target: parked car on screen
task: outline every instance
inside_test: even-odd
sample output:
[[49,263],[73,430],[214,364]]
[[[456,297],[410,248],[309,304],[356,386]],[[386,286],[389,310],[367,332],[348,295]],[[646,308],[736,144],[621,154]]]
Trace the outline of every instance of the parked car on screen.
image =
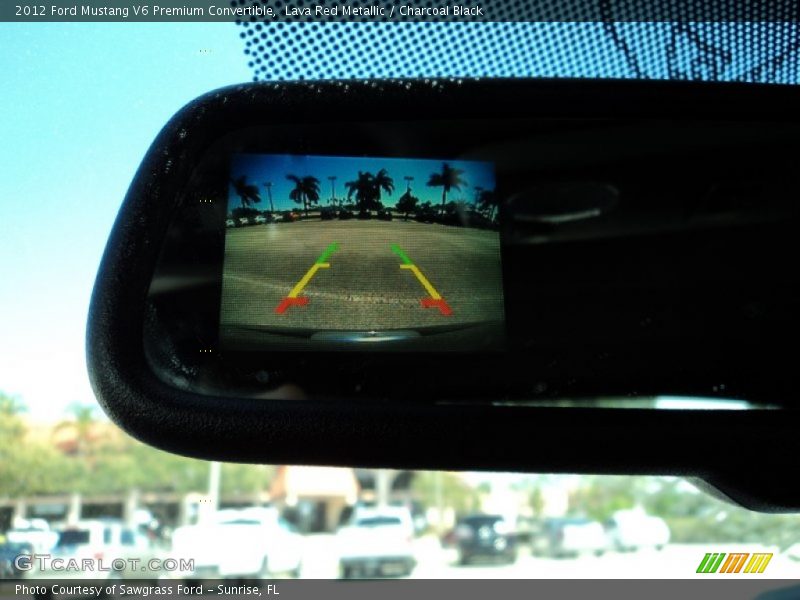
[[511,564],[516,561],[517,555],[516,540],[511,526],[501,515],[475,514],[460,518],[454,530],[454,536],[460,564],[468,564],[477,558],[489,558],[500,559]]
[[666,522],[661,518],[648,515],[639,509],[617,511],[605,524],[610,546],[619,551],[634,551],[644,548],[654,548],[661,551],[670,541],[670,531]]
[[339,549],[340,570],[343,578],[379,576],[406,576],[411,574],[417,563],[413,550],[414,525],[409,509],[398,507],[385,507],[376,509],[363,508],[357,509],[348,523],[339,529],[336,535],[336,544]]
[[299,217],[298,213],[291,211],[286,211],[285,213],[284,211],[282,218],[282,222],[293,222],[298,221]]
[[436,210],[431,207],[427,206],[422,206],[417,208],[414,216],[414,220],[418,222],[427,223],[432,223],[436,221],[437,215]]
[[351,210],[347,209],[342,209],[339,211],[338,218],[341,220],[349,220],[354,218],[354,214]]
[[231,228],[236,227],[236,221],[235,221],[232,219],[227,219],[226,222],[226,226],[227,228]]
[[531,543],[532,554],[557,558],[576,557],[583,554],[590,554],[601,555],[609,549],[609,540],[602,524],[596,521],[586,518],[554,518],[545,520],[532,536]]
[[250,217],[239,217],[238,222],[240,226],[246,226],[251,224],[251,220]]
[[257,215],[253,220],[254,224],[265,224],[268,222],[266,217],[263,215]]
[[382,209],[378,211],[377,216],[378,220],[390,221],[393,219],[392,214],[390,210]]
[[320,216],[321,220],[332,220],[336,218],[336,210],[332,207],[323,207],[320,211]]
[[286,573],[298,577],[302,566],[304,540],[300,534],[273,509],[256,507],[241,509],[227,509],[218,511],[205,523],[179,527],[173,532],[171,556],[194,559],[194,570],[172,573],[173,577],[191,579],[206,577],[211,578],[257,578]]

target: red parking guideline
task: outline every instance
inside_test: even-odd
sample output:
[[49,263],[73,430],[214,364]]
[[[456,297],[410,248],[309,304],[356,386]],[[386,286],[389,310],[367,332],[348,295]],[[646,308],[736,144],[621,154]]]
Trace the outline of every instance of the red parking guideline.
[[294,297],[296,298],[287,297],[283,298],[279,305],[275,309],[275,313],[282,314],[286,312],[290,306],[303,306],[307,305],[309,301],[308,297],[302,296],[304,297]]
[[421,305],[425,308],[438,308],[441,314],[445,316],[449,316],[452,314],[452,310],[443,298],[436,299],[432,298],[423,298],[421,301]]

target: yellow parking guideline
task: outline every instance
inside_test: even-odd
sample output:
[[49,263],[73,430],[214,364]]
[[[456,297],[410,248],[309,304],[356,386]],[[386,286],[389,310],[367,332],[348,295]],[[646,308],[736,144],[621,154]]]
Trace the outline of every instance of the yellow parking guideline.
[[401,264],[399,268],[411,270],[429,294],[434,300],[438,300],[442,298],[441,296],[433,286],[421,272],[416,265],[410,264]]
[[292,289],[288,295],[289,298],[296,298],[313,277],[316,273],[318,269],[331,267],[329,263],[314,263],[311,267],[296,285]]

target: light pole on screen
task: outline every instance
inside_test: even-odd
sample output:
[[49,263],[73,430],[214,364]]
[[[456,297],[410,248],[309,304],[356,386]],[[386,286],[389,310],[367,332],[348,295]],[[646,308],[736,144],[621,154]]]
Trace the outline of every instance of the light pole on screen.
[[272,187],[272,182],[264,182],[263,184],[266,188],[270,205],[270,212],[274,214],[274,209],[271,189]]
[[337,178],[337,176],[328,176],[328,178],[331,182],[331,197],[329,201],[329,205],[331,204],[335,205],[336,201],[335,200],[335,182]]

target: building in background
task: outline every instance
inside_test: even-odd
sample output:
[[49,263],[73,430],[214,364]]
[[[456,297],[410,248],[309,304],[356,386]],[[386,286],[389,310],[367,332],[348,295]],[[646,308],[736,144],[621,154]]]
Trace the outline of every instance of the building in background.
[[303,532],[334,531],[348,511],[358,502],[360,486],[352,468],[297,466],[280,466],[270,486],[270,495],[272,503],[292,522]]

